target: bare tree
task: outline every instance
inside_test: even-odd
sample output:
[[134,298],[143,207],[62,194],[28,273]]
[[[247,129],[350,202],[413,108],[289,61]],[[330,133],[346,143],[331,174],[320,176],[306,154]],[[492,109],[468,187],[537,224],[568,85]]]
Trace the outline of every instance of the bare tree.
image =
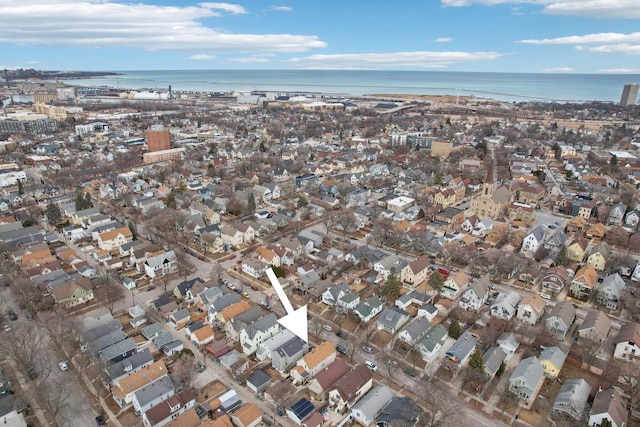
[[616,365],[619,371],[618,381],[624,393],[628,398],[628,410],[630,414],[636,410],[640,397],[640,361],[634,359],[632,360],[615,360],[614,364]]
[[360,347],[362,346],[362,342],[361,341],[353,340],[345,340],[345,341],[344,345],[347,350],[347,355],[349,358],[349,362],[353,362],[355,355]]
[[219,285],[221,284],[222,276],[222,272],[223,270],[221,265],[217,262],[214,262],[212,266],[210,272],[210,278],[212,279]]
[[50,313],[45,313],[38,323],[38,327],[49,339],[49,346],[53,352],[57,354],[60,358],[65,359],[70,358],[73,354],[77,346],[77,342],[73,336],[73,332],[76,328],[75,319],[69,315],[67,311],[59,308],[55,311]]
[[324,331],[323,324],[320,318],[312,318],[311,322],[312,330],[315,336],[319,339],[321,338],[321,335]]
[[0,357],[11,362],[16,370],[21,373],[24,377],[33,380],[37,378],[42,379],[48,377],[51,370],[50,361],[45,355],[45,345],[38,329],[32,322],[18,327],[14,327],[11,331],[5,332],[5,336],[0,341]]
[[398,372],[399,366],[397,361],[386,353],[385,352],[382,359],[388,375],[390,378],[394,378],[397,372]]
[[24,304],[25,310],[36,318],[40,312],[52,310],[54,304],[53,299],[46,297],[39,289],[35,287],[31,281],[25,278],[20,278],[12,281],[11,286],[14,293],[20,301]]
[[71,395],[71,390],[68,381],[62,377],[45,380],[39,380],[36,387],[34,387],[34,393],[38,401],[40,408],[46,411],[52,418],[58,422],[58,416],[62,414],[70,404],[69,400]]
[[421,424],[426,427],[437,427],[455,425],[461,425],[459,417],[460,409],[460,404],[458,399],[452,397],[449,393],[430,383],[428,384],[419,381],[419,388],[420,394],[425,401],[427,410]]
[[196,368],[197,362],[195,357],[192,352],[181,351],[177,356],[171,367],[171,372],[178,385],[186,389],[192,387],[193,375],[192,375]]
[[108,309],[111,315],[113,315],[116,303],[122,299],[124,294],[122,285],[116,281],[115,277],[109,272],[102,277],[101,284],[97,286],[95,290],[95,297],[99,304]]

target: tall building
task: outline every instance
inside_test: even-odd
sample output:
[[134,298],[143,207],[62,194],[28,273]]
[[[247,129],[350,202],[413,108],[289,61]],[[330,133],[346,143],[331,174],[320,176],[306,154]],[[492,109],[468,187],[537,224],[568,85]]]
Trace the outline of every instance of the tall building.
[[168,150],[171,148],[170,138],[170,134],[169,129],[164,128],[164,126],[160,125],[153,125],[150,129],[146,131],[146,141],[148,149],[148,152],[154,152]]
[[621,95],[620,106],[625,107],[635,105],[638,92],[639,86],[638,84],[626,84],[623,89],[622,96]]

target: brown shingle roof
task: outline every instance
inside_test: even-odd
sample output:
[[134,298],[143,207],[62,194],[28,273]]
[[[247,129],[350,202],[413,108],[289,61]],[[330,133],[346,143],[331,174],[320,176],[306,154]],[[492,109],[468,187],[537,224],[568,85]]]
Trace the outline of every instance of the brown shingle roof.
[[219,314],[225,323],[226,322],[238,315],[250,309],[252,305],[249,301],[241,301],[231,305],[222,310]]
[[318,383],[321,388],[326,391],[331,386],[342,377],[351,369],[344,359],[339,358],[329,365],[316,375],[315,379]]
[[630,341],[640,345],[640,324],[636,323],[628,323],[621,326],[616,342],[617,343]]
[[112,387],[111,389],[114,395],[120,399],[124,399],[126,395],[133,392],[146,385],[168,374],[166,366],[163,360],[158,360],[158,361],[139,370],[120,380],[118,385]]
[[115,238],[120,234],[124,235],[126,237],[131,237],[132,235],[131,231],[128,227],[124,226],[126,227],[121,227],[114,230],[109,231],[101,233],[99,235],[100,240],[104,242],[105,241],[111,240]]
[[312,369],[320,363],[326,359],[332,354],[336,352],[335,346],[329,341],[322,342],[322,344],[315,348],[305,356],[303,358],[308,368]]
[[338,391],[344,401],[349,402],[353,402],[357,396],[356,392],[365,384],[372,379],[372,372],[364,365],[360,364],[344,376],[332,387]]
[[238,419],[243,426],[247,426],[252,424],[258,419],[262,417],[262,413],[255,404],[247,403],[238,408],[233,414],[233,417]]
[[593,266],[588,264],[579,270],[578,270],[573,280],[574,281],[578,280],[580,277],[584,277],[587,285],[591,288],[595,285],[597,278],[597,272]]
[[428,268],[430,259],[427,255],[423,255],[410,263],[409,266],[414,275]]

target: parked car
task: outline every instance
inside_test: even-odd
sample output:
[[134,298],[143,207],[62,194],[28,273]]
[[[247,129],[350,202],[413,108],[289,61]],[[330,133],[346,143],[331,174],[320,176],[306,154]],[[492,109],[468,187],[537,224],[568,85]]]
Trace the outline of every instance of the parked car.
[[5,332],[7,332],[11,330],[11,326],[7,324],[4,324],[3,328]]
[[373,352],[373,348],[369,346],[364,346],[363,345],[362,350],[365,352],[369,354],[372,354]]
[[551,297],[547,294],[543,294],[539,295],[542,296],[540,297],[546,300],[551,300]]
[[248,292],[245,291],[241,294],[244,298],[249,299],[250,299],[250,294]]
[[388,361],[389,365],[394,366],[394,367],[398,366],[398,362],[394,359],[392,359]]
[[18,319],[18,317],[14,310],[13,309],[9,309],[7,312],[7,315],[10,320],[14,321]]
[[204,363],[200,362],[198,362],[197,367],[197,371],[200,372],[204,372],[202,371],[206,370],[206,365]]
[[417,375],[417,372],[415,370],[408,368],[406,369],[404,369],[403,372],[409,376],[414,377],[418,376]]
[[260,305],[261,306],[267,310],[270,310],[271,308],[269,303],[265,301],[262,301],[259,303]]
[[336,331],[335,334],[336,336],[341,338],[344,335],[342,331]]
[[63,362],[59,362],[59,366],[62,371],[67,371],[69,369],[68,365],[66,361],[61,361]]
[[103,415],[97,415],[95,419],[98,426],[104,426],[108,425],[106,423]]
[[230,283],[230,282],[226,284],[227,288],[231,289],[232,290],[236,290],[236,286],[232,283]]
[[377,371],[377,366],[372,362],[367,360],[366,362],[365,360],[365,365],[372,371],[374,372]]
[[348,349],[342,345],[338,344],[340,345],[336,345],[336,350],[340,353],[344,355],[347,355],[348,353]]
[[325,329],[327,331],[331,332],[333,329],[330,325],[326,324],[323,325],[323,329]]

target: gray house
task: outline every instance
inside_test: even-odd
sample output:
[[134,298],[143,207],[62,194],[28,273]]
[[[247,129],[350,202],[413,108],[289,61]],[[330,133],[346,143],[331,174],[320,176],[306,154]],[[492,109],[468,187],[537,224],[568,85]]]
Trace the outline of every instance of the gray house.
[[418,347],[424,360],[431,360],[442,347],[447,337],[447,329],[441,324],[437,324],[430,329],[422,340],[419,341]]
[[597,293],[597,303],[602,306],[613,311],[617,310],[619,302],[626,285],[624,281],[618,273],[614,273],[605,277]]
[[501,365],[505,360],[507,355],[504,350],[499,347],[492,347],[488,350],[487,350],[483,356],[484,368],[484,372],[488,379],[493,379],[499,369]]
[[429,320],[425,317],[418,317],[411,321],[407,326],[402,329],[398,335],[398,339],[405,343],[409,346],[413,346],[426,335],[430,328],[431,324]]
[[394,306],[384,309],[377,322],[377,328],[381,329],[393,334],[400,328],[408,321],[410,317],[409,313]]
[[578,334],[581,339],[594,340],[592,341],[603,343],[607,337],[611,328],[612,322],[610,318],[603,312],[599,310],[588,310],[582,324],[578,329]]
[[569,329],[573,323],[576,317],[576,309],[569,301],[561,301],[552,310],[545,322],[545,327],[554,338],[561,341],[564,339]]
[[295,336],[271,352],[272,358],[272,367],[280,372],[286,372],[301,358],[309,352],[309,343],[296,336]]
[[509,391],[513,393],[527,404],[534,400],[544,381],[544,369],[535,356],[533,356],[526,359],[522,360],[513,372],[509,380]]
[[382,410],[391,400],[394,396],[393,390],[383,385],[379,385],[370,390],[361,400],[352,407],[351,412],[351,416],[361,424],[367,426],[373,424],[376,418]]
[[166,375],[137,390],[133,395],[132,401],[137,415],[139,415],[145,412],[149,409],[175,394],[175,388],[169,375]]
[[475,349],[477,344],[475,339],[468,330],[467,332],[466,330],[450,348],[446,353],[447,357],[455,362],[460,366],[464,365],[467,361]]
[[132,338],[127,338],[123,340],[115,343],[99,351],[97,355],[101,361],[105,363],[112,362],[117,362],[126,358],[136,352],[137,346],[136,341]]
[[376,421],[376,426],[384,427],[403,426],[410,427],[419,425],[420,420],[423,414],[423,411],[419,405],[409,397],[394,397],[382,410]]
[[110,383],[118,382],[122,378],[140,369],[153,363],[153,356],[148,348],[145,349],[122,360],[105,367],[104,371]]
[[583,379],[567,379],[562,385],[553,405],[553,413],[563,413],[579,421],[585,414],[585,410],[588,398],[591,391],[591,386]]

